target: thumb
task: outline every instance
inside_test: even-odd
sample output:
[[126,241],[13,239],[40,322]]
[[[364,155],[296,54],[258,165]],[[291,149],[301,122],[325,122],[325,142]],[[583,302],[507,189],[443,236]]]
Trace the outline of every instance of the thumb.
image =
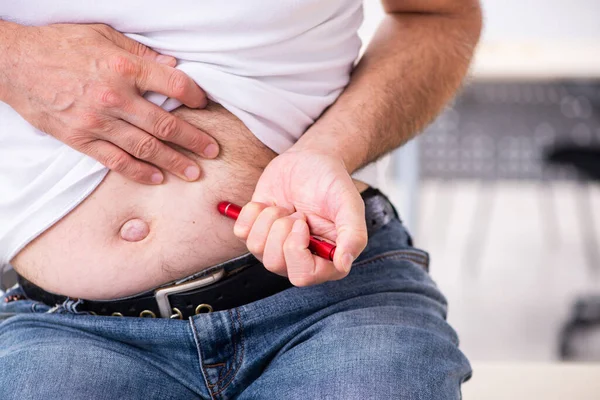
[[99,31],[102,35],[119,47],[128,52],[149,61],[152,61],[173,67],[177,65],[177,60],[171,56],[163,55],[137,41],[119,32],[108,26],[103,25]]
[[344,273],[349,272],[352,262],[357,258],[367,245],[368,239],[365,216],[364,202],[358,192],[350,193],[345,197],[340,198],[340,205],[335,217],[335,222],[337,235],[336,242],[336,248],[333,262],[337,270]]

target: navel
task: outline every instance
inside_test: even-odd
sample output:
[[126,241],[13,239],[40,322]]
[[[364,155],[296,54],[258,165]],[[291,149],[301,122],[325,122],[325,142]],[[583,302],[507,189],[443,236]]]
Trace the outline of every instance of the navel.
[[136,242],[140,241],[144,239],[148,236],[149,232],[149,226],[145,221],[136,218],[126,221],[121,228],[120,233],[121,238],[127,241],[132,242]]

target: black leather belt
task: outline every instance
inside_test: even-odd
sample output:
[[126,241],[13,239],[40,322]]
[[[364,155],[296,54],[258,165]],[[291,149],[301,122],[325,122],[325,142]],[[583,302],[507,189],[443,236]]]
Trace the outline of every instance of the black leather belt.
[[[252,254],[246,254],[239,257],[205,269],[196,274],[143,293],[124,298],[102,301],[80,300],[77,311],[85,311],[98,315],[105,315],[139,317],[156,317],[186,319],[194,314],[231,309],[267,297],[293,286],[287,278],[270,272]],[[369,237],[397,215],[396,211],[385,195],[375,188],[368,188],[360,194],[365,202],[365,215]],[[48,292],[19,275],[18,280],[27,298],[53,306],[63,304],[69,298]]]

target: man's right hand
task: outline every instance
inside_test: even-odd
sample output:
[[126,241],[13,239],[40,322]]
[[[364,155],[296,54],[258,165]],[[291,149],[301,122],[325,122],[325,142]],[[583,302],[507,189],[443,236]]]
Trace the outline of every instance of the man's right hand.
[[203,108],[207,103],[206,94],[184,73],[174,68],[176,64],[175,58],[162,55],[102,24],[86,25],[67,24],[31,27],[1,21],[0,46],[0,100],[8,104],[32,125],[79,151],[96,159],[109,168],[141,183],[155,184],[162,183],[163,175],[157,166],[189,181],[196,180],[200,174],[199,165],[162,141],[171,142],[207,158],[215,158],[220,148],[213,138],[143,98],[143,92],[152,91],[177,99],[190,108]]

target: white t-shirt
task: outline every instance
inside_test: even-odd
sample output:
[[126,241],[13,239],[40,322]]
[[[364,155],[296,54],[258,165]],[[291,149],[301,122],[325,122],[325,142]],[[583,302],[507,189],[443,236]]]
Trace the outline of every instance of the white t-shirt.
[[[361,44],[357,31],[363,20],[362,0],[201,0],[126,0],[120,1],[26,0],[1,0],[0,5],[0,18],[25,25],[45,25],[55,23],[104,23],[163,54],[178,58],[178,68],[186,72],[213,99],[241,119],[263,144],[280,153],[290,147],[328,106],[337,98],[347,83]],[[103,165],[35,128],[22,118],[7,104],[0,102],[0,271],[8,265],[10,259],[28,243],[73,209],[99,185],[108,171]],[[145,97],[169,111],[180,105],[177,101],[155,93],[150,93]]]

